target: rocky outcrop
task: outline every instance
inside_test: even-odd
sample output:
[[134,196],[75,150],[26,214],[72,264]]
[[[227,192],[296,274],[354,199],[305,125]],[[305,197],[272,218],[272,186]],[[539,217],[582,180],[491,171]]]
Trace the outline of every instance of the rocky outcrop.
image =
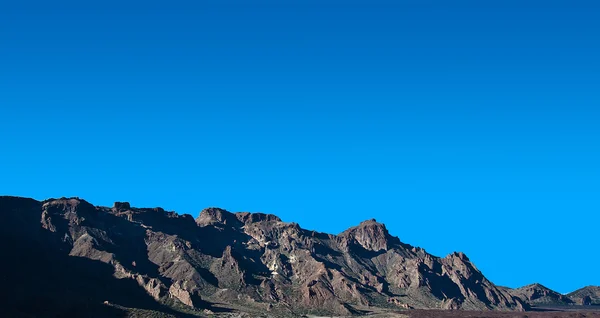
[[178,281],[174,283],[169,287],[169,295],[175,298],[185,305],[186,305],[192,308],[199,308],[201,305],[201,298],[193,291],[188,290],[186,286],[186,282]]
[[343,245],[347,246],[351,244],[356,244],[368,251],[378,252],[379,251],[386,251],[396,243],[400,242],[396,238],[391,236],[388,232],[384,224],[379,223],[374,219],[361,222],[358,226],[349,229],[340,234],[340,237],[344,240]]
[[126,211],[131,209],[130,203],[128,202],[114,202],[113,207],[113,211],[117,212],[122,211]]
[[215,224],[232,226],[235,227],[240,226],[241,224],[234,214],[222,209],[218,208],[210,207],[212,208],[207,208],[201,211],[199,215],[195,221],[197,225],[202,227]]
[[592,300],[590,296],[586,295],[587,296],[584,296],[578,300],[578,304],[583,306],[587,306],[592,305]]

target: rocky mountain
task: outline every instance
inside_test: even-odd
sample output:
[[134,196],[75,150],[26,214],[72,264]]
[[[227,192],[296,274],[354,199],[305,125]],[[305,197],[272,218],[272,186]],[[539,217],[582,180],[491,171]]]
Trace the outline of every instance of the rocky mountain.
[[536,283],[515,289],[508,290],[510,294],[522,300],[522,301],[531,305],[538,306],[557,305],[561,306],[574,304],[574,301],[568,297],[552,290],[540,284]]
[[582,288],[568,294],[567,296],[571,299],[576,303],[580,305],[600,305],[600,286],[588,286],[583,288]]
[[347,315],[371,312],[374,308],[388,308],[396,310],[437,308],[444,309],[524,310],[529,306],[523,300],[555,299],[555,295],[549,292],[539,297],[541,287],[513,292],[498,287],[488,280],[463,253],[454,253],[442,258],[431,255],[424,250],[404,243],[389,233],[385,226],[372,218],[337,235],[328,234],[302,229],[297,223],[285,223],[275,215],[243,212],[233,213],[217,208],[203,209],[197,219],[158,208],[135,208],[124,202],[117,202],[111,207],[95,206],[79,198],[63,198],[40,201],[15,197],[0,197],[0,245],[3,294],[1,306],[17,315],[51,316],[55,313],[69,313],[74,316],[92,311],[100,316],[117,316],[125,307],[180,316],[239,310],[277,315],[328,314]]

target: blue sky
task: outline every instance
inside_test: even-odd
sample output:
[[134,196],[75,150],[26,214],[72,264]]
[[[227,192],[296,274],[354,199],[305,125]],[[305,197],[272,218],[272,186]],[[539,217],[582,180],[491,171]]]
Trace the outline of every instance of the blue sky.
[[597,225],[600,220],[600,40],[599,2],[595,1],[414,1],[166,1],[55,1],[5,1],[0,4],[0,194],[44,198],[76,195],[101,206],[125,199],[135,206],[158,206],[196,216],[203,207],[218,206],[234,211],[259,211],[276,214],[309,229],[335,233],[374,217],[402,240],[440,256],[463,250],[494,283],[513,287],[538,282],[564,293],[600,281]]

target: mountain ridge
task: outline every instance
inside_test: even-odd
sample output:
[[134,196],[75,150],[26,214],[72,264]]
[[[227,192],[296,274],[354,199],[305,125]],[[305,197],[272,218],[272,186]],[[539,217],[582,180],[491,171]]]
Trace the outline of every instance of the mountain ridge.
[[539,283],[534,283],[532,284],[513,289],[510,292],[511,294],[516,296],[527,301],[530,305],[557,305],[562,306],[571,305],[575,303],[572,299],[565,295],[559,293]]
[[[34,239],[40,235],[52,239],[37,243],[68,258],[76,257],[111,267],[115,283],[130,282],[140,287],[156,304],[148,307],[163,310],[179,308],[193,311],[244,307],[250,310],[299,315],[310,313],[346,315],[364,313],[373,308],[386,308],[397,310],[416,308],[507,310],[525,310],[536,303],[519,291],[498,287],[484,277],[464,253],[454,252],[442,258],[430,254],[421,248],[406,244],[390,234],[384,225],[371,218],[336,235],[303,229],[296,223],[286,223],[274,214],[231,212],[216,207],[203,209],[195,220],[190,214],[179,214],[159,208],[136,208],[125,202],[115,202],[112,207],[95,206],[81,198],[63,198],[40,201],[16,197],[0,197],[0,209],[5,220],[6,235],[12,240]],[[118,304],[122,300],[117,297],[108,302]],[[24,234],[19,228],[29,228]]]

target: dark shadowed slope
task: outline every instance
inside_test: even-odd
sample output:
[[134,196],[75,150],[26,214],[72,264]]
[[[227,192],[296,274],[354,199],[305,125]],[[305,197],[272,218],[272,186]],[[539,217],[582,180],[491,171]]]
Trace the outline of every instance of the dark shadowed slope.
[[[97,260],[92,257],[73,257],[68,254],[77,250],[77,246],[70,238],[71,233],[68,229],[73,227],[68,225],[67,220],[49,216],[55,205],[42,203],[29,199],[2,197],[0,201],[0,251],[2,258],[0,265],[0,275],[2,283],[2,294],[0,307],[3,314],[13,317],[117,317],[126,315],[125,311],[105,305],[104,302],[117,303],[129,307],[172,312],[170,308],[164,306],[155,301],[137,281],[129,279],[118,279],[115,275],[115,267],[111,264]],[[90,211],[95,208],[71,201],[71,213],[78,209]],[[85,233],[81,231],[81,237],[86,237]],[[67,230],[62,234],[58,229]]]

